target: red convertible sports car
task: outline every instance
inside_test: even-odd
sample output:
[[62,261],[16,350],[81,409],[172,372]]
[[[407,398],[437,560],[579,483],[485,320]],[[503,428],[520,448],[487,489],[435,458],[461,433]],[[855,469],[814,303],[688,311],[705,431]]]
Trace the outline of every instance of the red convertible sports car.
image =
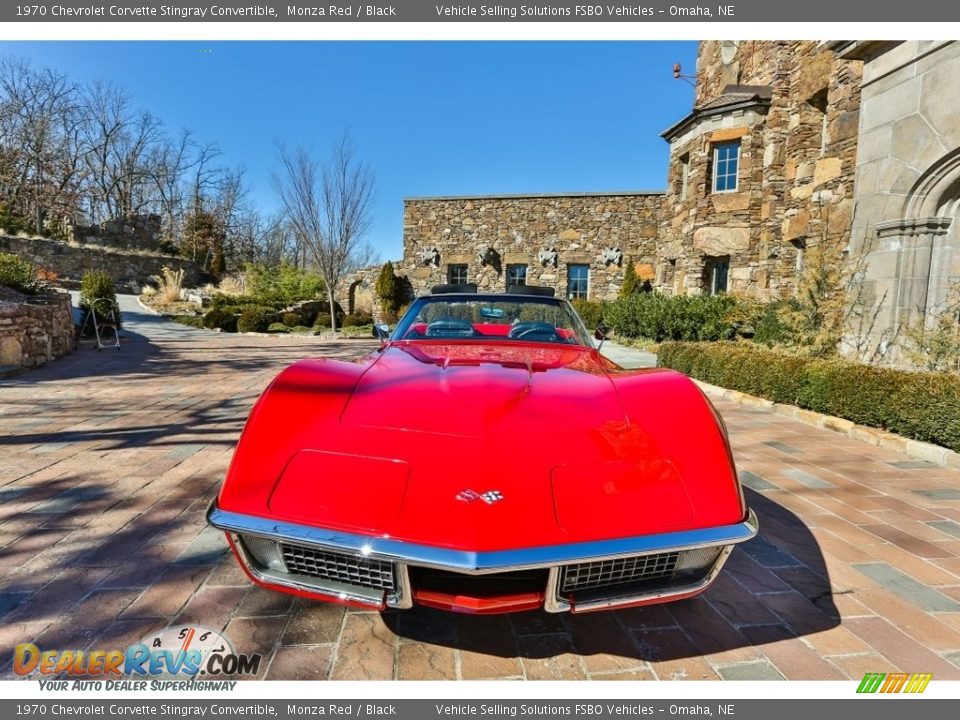
[[468,613],[499,613],[542,608],[551,612],[596,610],[684,599],[706,590],[735,546],[757,534],[756,516],[746,508],[722,421],[700,390],[686,376],[663,369],[625,370],[601,355],[571,305],[537,288],[513,288],[510,294],[477,294],[475,286],[441,286],[414,302],[378,350],[354,362],[307,358],[286,369],[267,388],[250,415],[219,495],[208,514],[209,523],[225,532],[239,564],[257,585],[316,599],[380,609],[426,606]]

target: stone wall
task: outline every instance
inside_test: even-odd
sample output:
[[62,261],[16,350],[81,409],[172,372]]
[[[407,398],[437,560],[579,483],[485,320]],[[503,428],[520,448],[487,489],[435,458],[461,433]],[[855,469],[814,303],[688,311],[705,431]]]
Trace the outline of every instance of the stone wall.
[[0,293],[0,366],[7,366],[31,368],[44,364],[71,351],[74,346],[74,334],[70,295],[64,293],[53,293],[49,295],[26,297],[5,289]]
[[70,244],[53,240],[0,236],[0,252],[13,253],[39,267],[54,271],[66,284],[79,282],[87,270],[105,270],[115,280],[119,291],[139,293],[141,287],[151,281],[151,277],[160,275],[162,267],[166,266],[176,270],[183,268],[185,272],[184,287],[195,286],[200,282],[200,273],[196,264],[183,258],[153,254],[126,252],[122,250],[102,247]]
[[159,249],[161,237],[161,217],[155,213],[146,215],[130,215],[109,220],[94,226],[74,226],[71,230],[71,236],[74,243],[154,252]]
[[[769,299],[791,295],[808,251],[824,241],[839,249],[849,244],[856,156],[861,62],[837,56],[828,45],[812,41],[709,41],[699,44],[696,104],[691,115],[663,134],[672,147],[661,235],[662,260],[657,270],[657,287],[667,292],[696,293],[705,291],[705,270],[709,257],[729,258],[728,289]],[[711,184],[712,160],[715,144],[737,140],[742,144],[737,192],[713,193]],[[738,101],[753,92],[756,99]],[[682,183],[685,163],[687,183]]]
[[508,265],[524,265],[527,269],[527,284],[555,287],[559,296],[567,296],[567,269],[570,264],[589,265],[589,298],[614,299],[623,281],[625,264],[633,261],[644,279],[653,279],[652,270],[657,258],[657,238],[662,192],[619,193],[513,196],[410,198],[404,201],[404,257],[394,270],[409,279],[415,294],[427,293],[432,286],[448,282],[449,265],[467,265],[468,281],[477,283],[481,291],[505,292]]

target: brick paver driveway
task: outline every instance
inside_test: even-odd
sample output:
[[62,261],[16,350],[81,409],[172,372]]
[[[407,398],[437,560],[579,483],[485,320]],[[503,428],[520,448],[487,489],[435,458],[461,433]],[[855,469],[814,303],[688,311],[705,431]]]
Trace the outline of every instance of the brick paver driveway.
[[306,354],[353,357],[373,347],[371,343],[232,336],[185,329],[139,314],[127,314],[130,333],[122,352],[85,349],[40,370],[0,383],[0,669],[9,676],[12,645],[30,640],[47,649],[122,647],[169,623],[191,622],[224,629],[240,651],[263,653],[266,678],[350,678],[859,679],[867,671],[932,672],[937,679],[960,677],[960,475],[776,415],[720,401],[749,497],[761,520],[762,536],[736,550],[718,583],[703,597],[671,605],[581,616],[556,616],[538,612],[480,618],[418,610],[380,614],[300,601],[251,587],[227,554],[223,538],[204,526],[204,513],[225,470],[242,423],[256,395],[280,368]]

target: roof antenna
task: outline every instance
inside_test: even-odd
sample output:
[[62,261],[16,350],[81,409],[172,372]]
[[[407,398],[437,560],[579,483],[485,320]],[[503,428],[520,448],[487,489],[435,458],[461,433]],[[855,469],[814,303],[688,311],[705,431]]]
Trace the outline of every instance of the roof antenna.
[[678,62],[673,65],[673,78],[683,80],[686,82],[692,87],[696,88],[695,83],[692,81],[696,80],[696,75],[686,75],[682,74],[682,69],[681,64]]

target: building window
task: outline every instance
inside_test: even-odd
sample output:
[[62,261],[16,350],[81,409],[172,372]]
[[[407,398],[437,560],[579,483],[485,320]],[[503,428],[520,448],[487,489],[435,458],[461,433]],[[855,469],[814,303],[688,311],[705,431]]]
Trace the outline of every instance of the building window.
[[682,201],[688,198],[688,186],[690,166],[690,158],[689,153],[686,153],[679,158],[680,164],[680,179],[679,196]]
[[720,143],[714,146],[713,151],[713,192],[735,192],[738,188],[738,172],[740,145],[740,141]]
[[704,272],[704,282],[707,293],[711,295],[721,294],[727,292],[727,284],[729,268],[729,256],[724,256],[720,257],[709,257],[705,258]]
[[806,241],[802,238],[795,238],[790,241],[796,250],[795,263],[795,271],[798,276],[804,270],[804,252],[806,248]]
[[448,282],[452,284],[464,284],[468,282],[468,266],[465,264],[450,264],[448,267]]
[[568,299],[572,299],[587,298],[588,294],[589,272],[589,265],[583,264],[572,264],[568,266],[567,281],[567,295]]
[[810,97],[808,101],[809,105],[815,110],[815,122],[820,125],[820,150],[821,154],[825,153],[828,140],[828,131],[829,127],[827,109],[828,111],[828,98],[827,89],[823,89]]
[[522,286],[526,285],[527,266],[524,264],[507,264],[507,285],[508,287],[513,285]]

